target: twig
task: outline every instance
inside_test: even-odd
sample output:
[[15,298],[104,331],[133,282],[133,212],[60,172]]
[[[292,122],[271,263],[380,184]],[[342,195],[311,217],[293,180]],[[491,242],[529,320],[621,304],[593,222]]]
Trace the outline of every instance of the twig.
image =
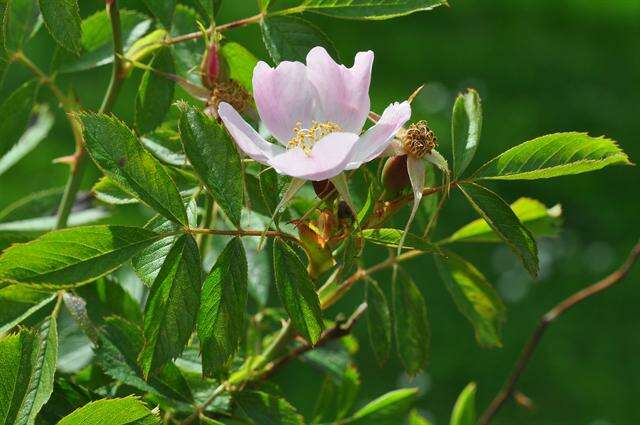
[[[124,65],[122,60],[123,50],[119,10],[117,0],[108,0],[106,3],[106,11],[109,16],[113,35],[114,55],[111,79],[99,111],[101,113],[105,113],[110,111],[120,91],[125,76]],[[66,227],[69,215],[75,203],[77,193],[78,193],[84,172],[88,163],[88,158],[82,140],[81,133],[76,139],[76,149],[71,167],[70,174],[66,184],[63,196],[58,209],[56,224],[56,229],[62,228]]]
[[625,278],[634,264],[640,256],[640,242],[635,245],[625,262],[615,271],[603,279],[572,295],[561,302],[543,316],[521,353],[510,375],[502,388],[495,397],[478,421],[478,425],[488,425],[509,397],[511,397],[514,393],[517,382],[526,368],[531,357],[538,345],[546,329],[552,323],[559,317],[574,306],[603,291]]
[[267,379],[292,360],[309,351],[325,345],[332,340],[339,339],[351,333],[351,331],[357,320],[363,315],[367,308],[367,303],[362,303],[345,323],[337,323],[331,328],[323,332],[319,339],[315,345],[307,344],[302,345],[296,348],[284,356],[273,362],[259,378],[262,379]]
[[[212,26],[205,31],[199,31],[182,35],[172,38],[165,39],[162,44],[171,45],[180,43],[201,38],[205,35],[210,35],[214,30]],[[256,23],[262,19],[263,15],[261,13],[253,16],[217,26],[214,29],[219,32],[235,28],[246,26],[250,24]]]
[[217,397],[223,393],[226,388],[227,383],[225,382],[220,384],[209,397],[209,398],[199,405],[197,407],[195,412],[193,413],[182,422],[182,425],[187,425],[191,423],[199,417],[203,413],[207,406],[211,404]]

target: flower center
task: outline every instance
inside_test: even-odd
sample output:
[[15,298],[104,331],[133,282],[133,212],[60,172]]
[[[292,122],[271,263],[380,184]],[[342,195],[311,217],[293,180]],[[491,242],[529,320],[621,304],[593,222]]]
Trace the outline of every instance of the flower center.
[[293,130],[294,135],[288,143],[289,148],[301,147],[306,154],[310,155],[313,145],[324,137],[332,133],[342,131],[341,127],[337,124],[331,121],[320,123],[314,120],[310,128],[302,128],[302,122],[297,122]]
[[417,158],[421,158],[425,155],[430,153],[432,149],[437,146],[437,139],[434,133],[427,125],[426,121],[419,121],[419,122],[412,124],[405,132],[402,138],[402,141],[404,149],[407,154]]

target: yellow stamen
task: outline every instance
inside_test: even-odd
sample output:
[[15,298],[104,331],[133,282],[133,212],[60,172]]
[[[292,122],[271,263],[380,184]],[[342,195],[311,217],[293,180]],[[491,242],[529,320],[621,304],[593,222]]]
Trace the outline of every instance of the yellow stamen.
[[333,122],[328,122],[320,123],[314,120],[310,128],[302,128],[302,122],[297,122],[293,130],[294,134],[293,138],[288,142],[289,148],[295,148],[300,146],[307,155],[310,155],[313,144],[320,140],[324,137],[332,133],[342,131],[339,125]]

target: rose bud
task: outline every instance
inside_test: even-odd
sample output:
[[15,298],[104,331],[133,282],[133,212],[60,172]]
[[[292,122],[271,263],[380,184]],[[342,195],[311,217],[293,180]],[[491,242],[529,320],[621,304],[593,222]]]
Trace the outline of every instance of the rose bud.
[[210,89],[214,87],[217,81],[221,76],[222,72],[222,62],[218,50],[218,44],[216,41],[212,41],[202,60],[200,71],[202,84],[206,87]]

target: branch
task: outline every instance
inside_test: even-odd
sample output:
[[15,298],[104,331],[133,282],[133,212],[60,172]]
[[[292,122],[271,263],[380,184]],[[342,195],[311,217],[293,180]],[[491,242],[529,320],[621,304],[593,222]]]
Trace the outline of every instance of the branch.
[[246,26],[250,24],[256,23],[262,19],[263,15],[261,13],[253,16],[217,26],[208,28],[206,31],[200,31],[186,34],[172,38],[165,39],[162,44],[171,45],[180,43],[201,38],[205,35],[210,35],[214,30],[220,32],[231,29]]
[[496,414],[501,408],[509,397],[514,394],[516,384],[527,366],[533,353],[537,347],[546,329],[552,323],[559,317],[574,306],[599,293],[609,288],[626,277],[633,266],[640,256],[640,242],[638,242],[632,250],[624,263],[615,271],[603,279],[592,285],[576,293],[562,301],[544,315],[521,353],[510,375],[502,388],[482,415],[478,421],[478,425],[488,425]]
[[252,229],[227,230],[200,228],[185,228],[184,231],[188,233],[197,234],[219,235],[232,236],[255,236],[259,237],[263,236],[270,237],[278,237],[284,239],[289,240],[298,244],[301,244],[298,238],[286,233],[278,231],[268,231]]
[[357,320],[363,315],[367,308],[367,304],[362,302],[347,321],[343,322],[336,322],[335,326],[324,331],[315,345],[307,344],[302,345],[296,348],[284,356],[271,363],[263,374],[260,375],[258,379],[267,379],[274,374],[284,366],[294,359],[309,351],[325,345],[333,340],[339,339],[351,333],[351,331]]

